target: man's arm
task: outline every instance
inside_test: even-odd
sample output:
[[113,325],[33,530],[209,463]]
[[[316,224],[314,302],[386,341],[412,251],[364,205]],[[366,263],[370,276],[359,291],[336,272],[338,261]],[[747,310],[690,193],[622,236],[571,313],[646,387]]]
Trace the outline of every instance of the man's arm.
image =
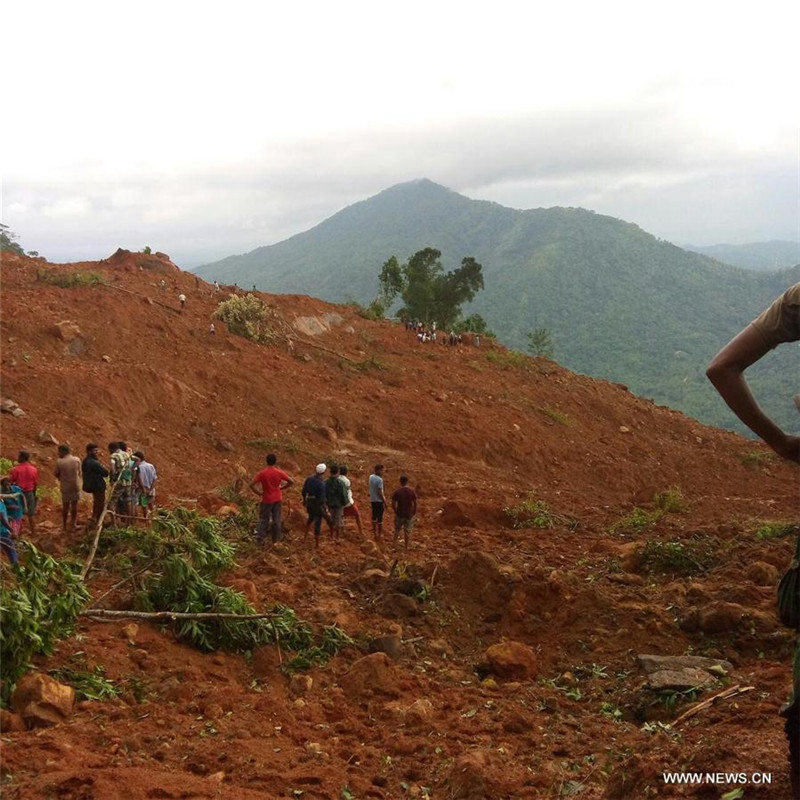
[[769,445],[773,450],[784,458],[800,462],[800,438],[786,434],[780,427],[763,412],[751,392],[744,375],[744,371],[768,352],[769,348],[760,332],[751,325],[742,331],[717,354],[707,369],[707,376],[727,404],[740,420]]
[[255,481],[254,481],[250,483],[249,487],[252,492],[257,495],[262,495],[261,484]]

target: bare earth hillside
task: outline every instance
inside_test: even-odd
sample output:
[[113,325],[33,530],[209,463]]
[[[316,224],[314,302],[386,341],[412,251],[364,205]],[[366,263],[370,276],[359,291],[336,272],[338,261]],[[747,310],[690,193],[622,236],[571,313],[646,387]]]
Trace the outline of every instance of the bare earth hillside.
[[[258,295],[274,309],[275,343],[260,346],[210,325],[216,305],[235,288],[214,289],[160,256],[119,252],[104,262],[60,266],[2,254],[2,394],[23,408],[25,416],[3,414],[2,457],[29,448],[51,487],[56,447],[40,442],[42,430],[81,454],[86,443],[123,439],[146,452],[159,470],[161,503],[184,506],[256,472],[273,449],[286,470],[301,480],[319,460],[346,462],[368,528],[367,477],[375,461],[386,464],[388,489],[406,472],[420,495],[420,515],[409,552],[378,546],[352,529],[338,548],[326,540],[318,554],[303,537],[298,487],[287,492],[289,538],[269,552],[245,544],[227,580],[250,591],[259,610],[284,602],[316,625],[338,623],[359,643],[309,673],[311,685],[282,673],[275,647],[245,655],[205,654],[177,642],[170,631],[145,624],[121,636],[124,623],[87,621],[38,666],[45,671],[75,661],[102,666],[115,682],[138,681],[147,691],[105,702],[85,702],[59,727],[3,733],[3,797],[16,800],[143,800],[151,798],[559,798],[718,797],[718,791],[664,786],[662,770],[772,772],[772,786],[748,787],[746,797],[787,797],[785,742],[777,712],[788,691],[791,637],[773,613],[776,581],[791,558],[792,536],[765,537],[763,522],[798,519],[798,472],[743,438],[708,427],[613,384],[573,374],[550,360],[519,358],[496,346],[420,344],[397,323],[365,321],[355,310],[303,296]],[[696,699],[647,691],[637,654],[699,655],[728,660],[733,668],[696,700],[737,684],[755,688],[666,729]],[[522,671],[486,676],[487,648],[503,641],[524,644],[535,654]],[[530,495],[556,513],[554,528],[513,529],[503,511]],[[53,499],[45,499],[37,545],[57,553],[82,547],[85,534],[62,540]],[[37,269],[96,271],[105,284],[65,289],[37,279]],[[660,543],[674,543],[706,558],[680,575],[654,557]],[[651,524],[631,524],[654,509],[654,495],[677,486],[683,499]],[[400,573],[426,581],[428,595],[421,603],[397,590]],[[366,641],[386,635],[399,637],[399,650],[366,657]],[[89,575],[95,597],[116,580],[99,569]],[[123,591],[108,607],[130,607]],[[178,294],[187,295],[186,311],[179,314]]]

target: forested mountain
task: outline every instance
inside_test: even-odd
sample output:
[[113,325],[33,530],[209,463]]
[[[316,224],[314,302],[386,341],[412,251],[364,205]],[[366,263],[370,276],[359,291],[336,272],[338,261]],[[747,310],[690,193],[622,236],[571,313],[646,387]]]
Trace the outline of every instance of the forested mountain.
[[735,245],[731,244],[720,244],[705,246],[684,245],[685,249],[706,255],[731,265],[754,270],[773,271],[787,268],[800,263],[800,242],[774,240]]
[[[736,427],[735,420],[708,384],[703,371],[713,353],[786,287],[800,279],[800,269],[764,274],[735,268],[653,237],[633,224],[576,207],[520,210],[471,199],[424,179],[395,186],[346,208],[309,230],[273,245],[201,267],[197,271],[201,276],[273,292],[306,293],[332,300],[369,300],[376,294],[378,270],[389,255],[405,258],[424,246],[440,248],[446,268],[453,267],[467,254],[482,262],[486,287],[469,309],[481,313],[503,341],[522,348],[526,332],[541,325],[551,331],[557,360],[572,369],[626,383],[633,390],[719,426]],[[800,428],[800,420],[790,398],[797,389],[798,348],[792,345],[772,354],[752,372],[754,386],[767,408],[792,429]]]

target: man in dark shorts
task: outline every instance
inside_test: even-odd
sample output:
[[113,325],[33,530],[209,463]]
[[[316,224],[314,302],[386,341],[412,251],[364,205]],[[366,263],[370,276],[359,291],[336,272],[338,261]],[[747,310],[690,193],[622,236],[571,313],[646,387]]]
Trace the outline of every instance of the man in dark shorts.
[[11,482],[22,488],[25,502],[26,513],[28,517],[31,534],[35,534],[35,516],[37,505],[37,491],[39,480],[39,471],[30,461],[30,455],[29,451],[21,450],[18,455],[18,463],[12,469],[8,476]]
[[91,494],[93,500],[92,515],[89,525],[93,526],[98,522],[105,506],[106,490],[106,484],[105,479],[109,476],[109,472],[99,460],[99,445],[89,443],[86,447],[86,456],[82,463],[83,491]]
[[410,536],[417,510],[417,496],[408,484],[410,479],[405,475],[400,475],[400,487],[392,494],[392,505],[395,516],[395,521],[393,542],[396,542],[401,527],[404,532],[404,544],[407,549],[410,542]]
[[383,474],[384,466],[381,464],[376,464],[373,472],[369,477],[368,485],[372,516],[373,535],[376,541],[382,540],[383,526],[383,519],[386,503]]
[[331,522],[331,531],[334,541],[338,541],[343,527],[343,514],[344,508],[347,503],[347,495],[345,486],[342,482],[339,475],[339,469],[337,465],[331,465],[330,470],[330,476],[325,483],[326,491],[326,503]]
[[[717,354],[707,370],[708,377],[733,412],[780,456],[800,464],[800,437],[789,435],[764,413],[753,396],[744,377],[744,371],[768,352],[780,344],[800,341],[800,282],[789,289]],[[780,712],[786,717],[785,730],[789,743],[791,780],[794,799],[800,798],[800,632],[797,634],[793,670],[793,698]]]
[[276,454],[270,453],[266,459],[267,466],[256,475],[250,487],[253,492],[261,495],[261,501],[259,507],[259,523],[256,533],[256,539],[259,544],[264,544],[268,528],[271,532],[271,538],[273,543],[280,541],[282,537],[281,517],[282,499],[282,492],[294,483],[293,479],[276,465],[277,459]]
[[314,474],[306,478],[302,488],[302,498],[308,514],[305,532],[306,538],[312,526],[314,525],[315,547],[319,546],[322,519],[325,519],[329,526],[333,525],[326,509],[326,486],[323,476],[328,467],[323,462],[316,466]]
[[80,459],[70,453],[70,449],[65,443],[58,446],[59,457],[56,463],[54,473],[59,481],[62,504],[62,531],[66,535],[69,527],[74,530],[76,523],[77,511],[81,485],[82,472]]

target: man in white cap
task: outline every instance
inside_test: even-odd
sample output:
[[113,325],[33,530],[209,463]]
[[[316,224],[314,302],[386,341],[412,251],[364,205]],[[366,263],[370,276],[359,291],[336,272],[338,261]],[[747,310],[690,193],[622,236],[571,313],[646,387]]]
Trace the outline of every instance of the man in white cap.
[[326,485],[323,477],[327,469],[326,464],[321,463],[316,466],[314,474],[306,478],[302,488],[302,497],[308,516],[305,531],[306,537],[314,524],[315,547],[319,546],[322,519],[324,518],[331,528],[332,522],[326,507]]

